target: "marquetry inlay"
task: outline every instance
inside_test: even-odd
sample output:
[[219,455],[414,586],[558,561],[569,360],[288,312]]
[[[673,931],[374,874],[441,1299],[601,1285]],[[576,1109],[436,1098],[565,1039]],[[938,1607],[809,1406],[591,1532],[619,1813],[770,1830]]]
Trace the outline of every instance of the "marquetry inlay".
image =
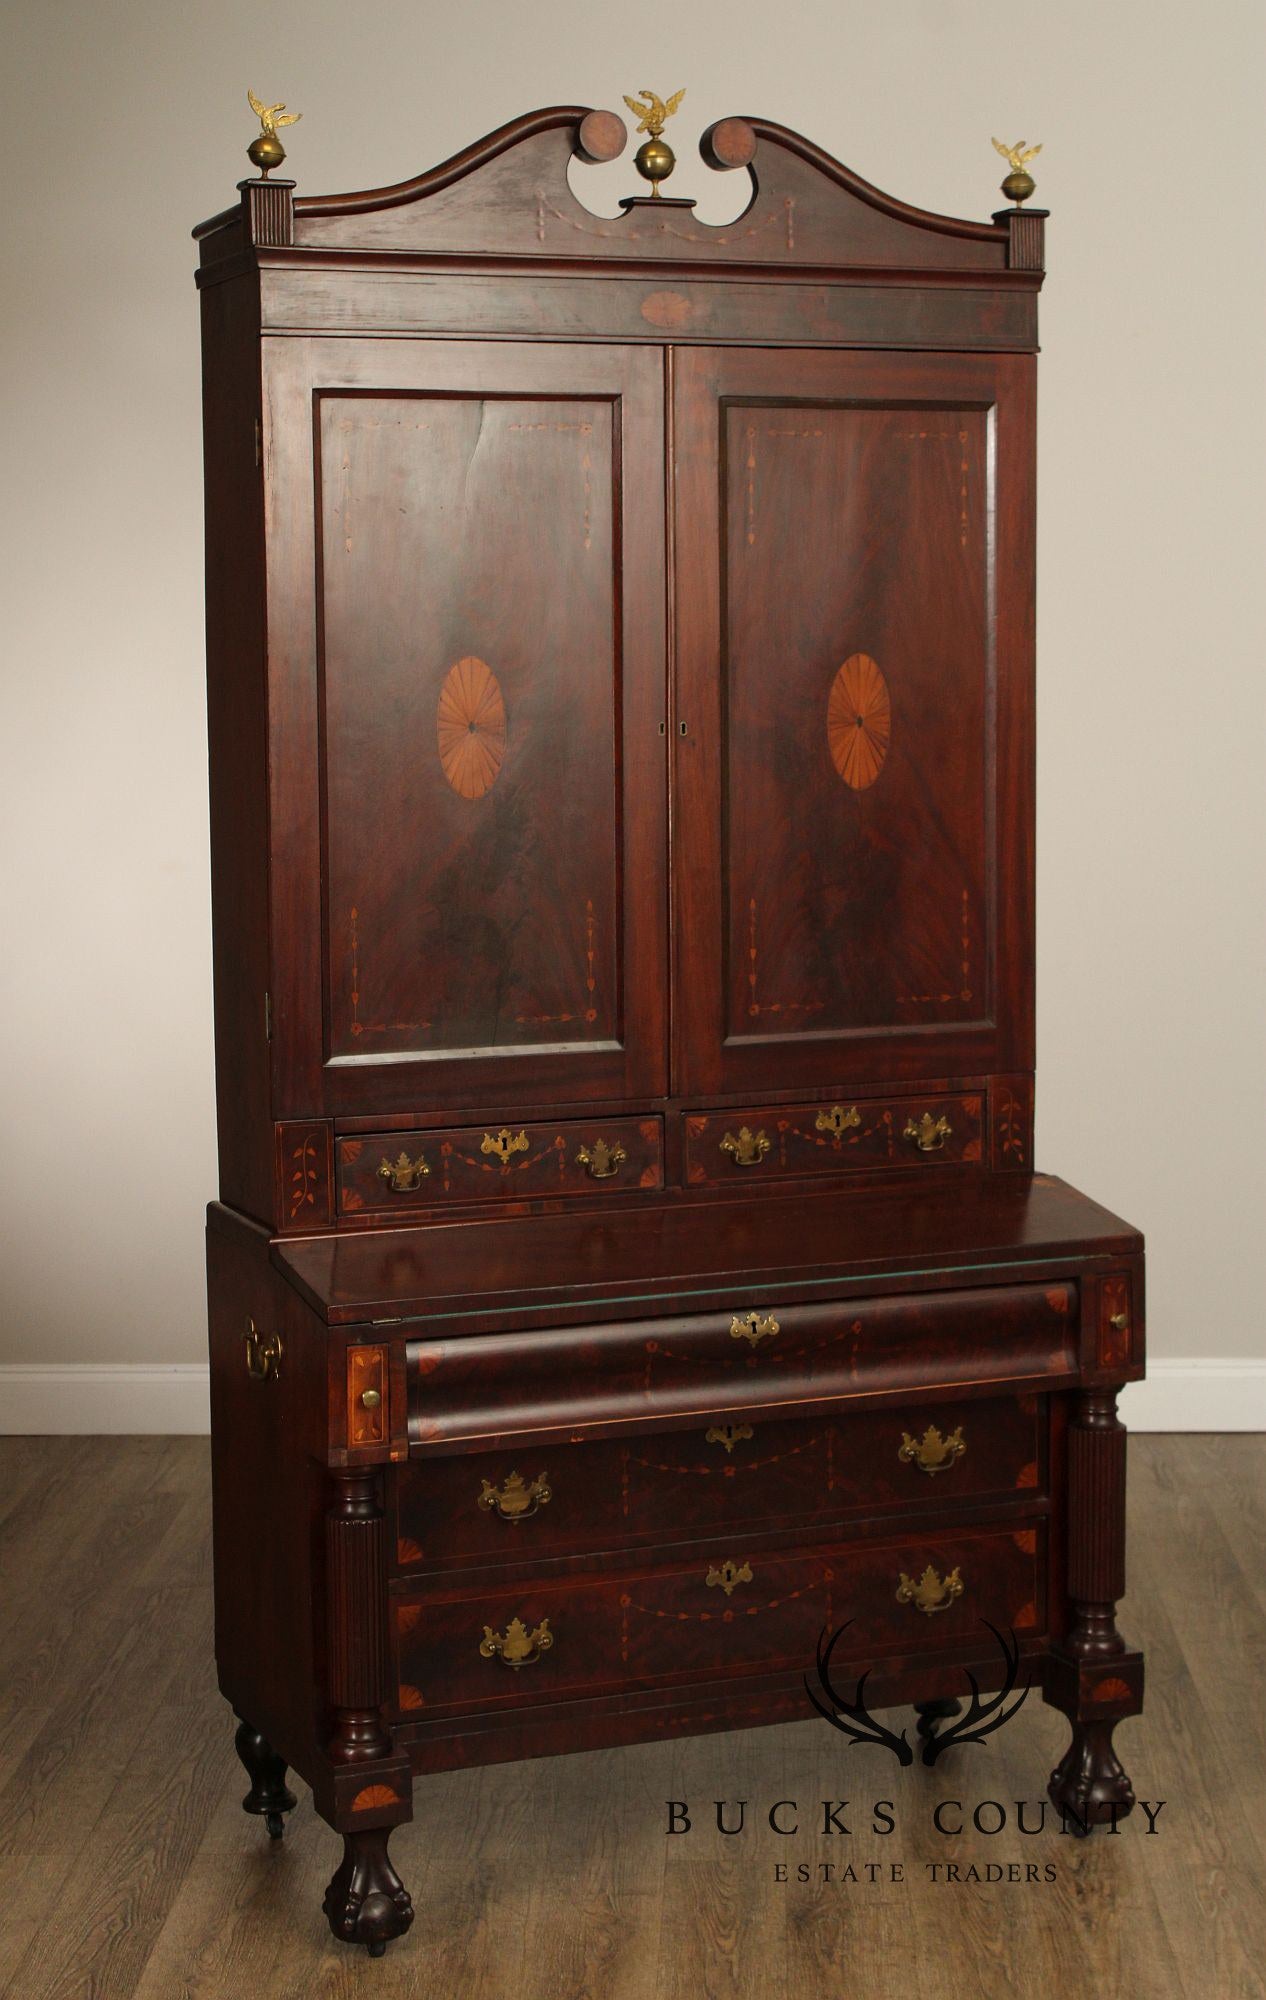
[[460,797],[472,800],[482,797],[496,781],[504,758],[507,729],[505,705],[497,679],[485,662],[473,655],[459,660],[450,670],[442,685],[437,710],[437,731],[439,754],[447,782]]
[[832,684],[828,703],[827,734],[831,757],[839,775],[852,789],[860,791],[872,785],[881,771],[888,752],[891,724],[891,707],[886,681],[876,662],[863,652],[850,655],[839,669]]

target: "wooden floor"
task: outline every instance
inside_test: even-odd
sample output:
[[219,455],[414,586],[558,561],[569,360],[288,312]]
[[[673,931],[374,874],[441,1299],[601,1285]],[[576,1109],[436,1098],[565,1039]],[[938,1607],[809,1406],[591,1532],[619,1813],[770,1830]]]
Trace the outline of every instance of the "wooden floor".
[[[0,1993],[15,2000],[269,1996],[433,1995],[449,2000],[678,2000],[678,1996],[954,1996],[1261,1996],[1266,1990],[1266,1723],[1266,1439],[1164,1437],[1131,1442],[1130,1592],[1120,1622],[1148,1654],[1148,1714],[1120,1728],[1117,1742],[1141,1798],[1167,1801],[1150,1839],[1138,1814],[1114,1837],[936,1836],[929,1819],[937,1798],[1040,1800],[1067,1725],[1036,1702],[988,1745],[960,1750],[931,1772],[845,1746],[823,1722],[459,1773],[418,1785],[415,1820],[391,1847],[419,1912],[411,1935],[377,1962],[330,1940],[319,1902],[340,1845],[302,1797],[280,1845],[239,1810],[244,1783],[211,1664],[207,1445],[203,1439],[0,1439],[0,1844],[3,1848]],[[1056,1881],[958,1885],[927,1879],[928,1862],[1054,1864]],[[795,1883],[795,1865],[901,1863],[904,1883]],[[852,1841],[821,1839],[818,1800],[859,1801]],[[743,1838],[724,1840],[712,1828],[713,1800],[746,1800],[753,1823]],[[798,1799],[805,1833],[780,1840],[755,1810]],[[665,1839],[664,1801],[690,1800],[696,1830]],[[870,1801],[893,1798],[898,1830],[885,1840],[867,1830]]]

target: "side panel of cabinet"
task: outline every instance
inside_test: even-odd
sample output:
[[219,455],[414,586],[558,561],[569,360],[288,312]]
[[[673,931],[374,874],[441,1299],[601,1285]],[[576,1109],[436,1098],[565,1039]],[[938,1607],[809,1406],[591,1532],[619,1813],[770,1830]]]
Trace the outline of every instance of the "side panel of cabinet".
[[630,350],[481,343],[283,339],[265,346],[274,900],[277,974],[273,1021],[279,1104],[288,1117],[656,1093],[665,1086],[666,851],[662,369],[658,355]]
[[675,1084],[683,1092],[782,1087],[1027,1067],[1032,1057],[1032,361],[1028,358],[678,349],[675,356],[676,707],[686,729],[675,737]]

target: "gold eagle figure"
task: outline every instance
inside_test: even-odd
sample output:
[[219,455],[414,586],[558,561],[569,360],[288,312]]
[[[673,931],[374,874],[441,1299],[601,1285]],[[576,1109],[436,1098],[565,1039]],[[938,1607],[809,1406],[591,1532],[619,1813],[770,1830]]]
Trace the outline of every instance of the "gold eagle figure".
[[1028,162],[1042,151],[1041,143],[1026,150],[1026,142],[1022,139],[1013,146],[1007,146],[995,137],[991,140],[996,150],[1008,163],[1013,172],[1019,173],[1024,171]]
[[275,137],[278,126],[288,126],[300,121],[302,114],[288,114],[283,101],[270,106],[264,105],[248,87],[247,96],[251,108],[261,121],[262,135],[268,137]]
[[648,133],[653,140],[661,136],[665,122],[677,111],[685,94],[684,88],[671,96],[665,103],[651,90],[642,87],[638,94],[644,103],[624,93],[624,101],[629,109],[640,121],[636,128],[637,133]]

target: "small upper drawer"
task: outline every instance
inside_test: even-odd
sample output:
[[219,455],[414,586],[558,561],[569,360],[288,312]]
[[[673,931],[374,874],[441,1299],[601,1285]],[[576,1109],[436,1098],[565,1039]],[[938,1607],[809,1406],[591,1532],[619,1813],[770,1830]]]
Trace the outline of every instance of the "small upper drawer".
[[403,1131],[340,1137],[335,1148],[339,1207],[345,1214],[365,1210],[408,1211],[438,1203],[531,1198],[549,1195],[660,1187],[663,1183],[661,1123],[653,1118]]
[[726,1184],[747,1178],[830,1173],[888,1166],[978,1163],[981,1159],[982,1097],[978,1094],[863,1100],[850,1097],[824,1098],[811,1103],[748,1108],[720,1112],[683,1114],[686,1181],[690,1185]]

